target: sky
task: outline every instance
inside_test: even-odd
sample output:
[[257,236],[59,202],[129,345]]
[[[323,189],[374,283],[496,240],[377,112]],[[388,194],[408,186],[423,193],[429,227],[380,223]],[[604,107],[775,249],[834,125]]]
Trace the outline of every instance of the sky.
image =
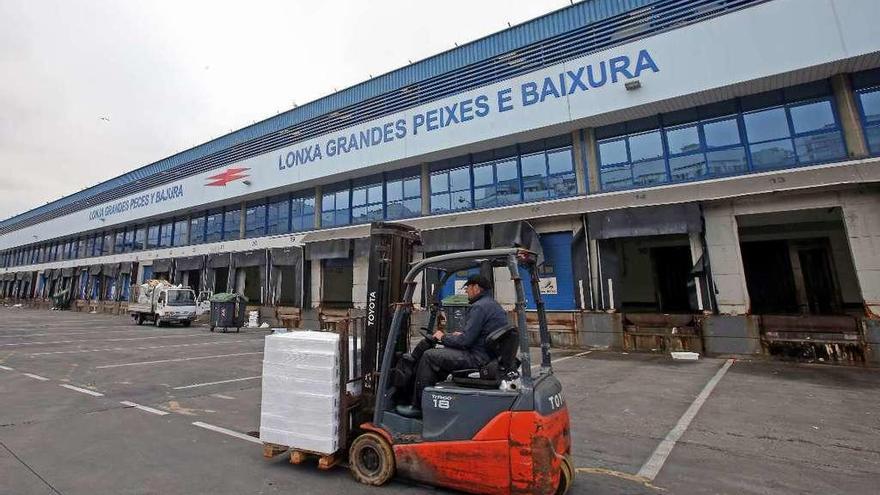
[[0,219],[4,219],[67,195],[346,87],[495,32],[568,5],[570,0],[448,0],[431,2],[412,0],[231,1],[161,0],[0,0]]

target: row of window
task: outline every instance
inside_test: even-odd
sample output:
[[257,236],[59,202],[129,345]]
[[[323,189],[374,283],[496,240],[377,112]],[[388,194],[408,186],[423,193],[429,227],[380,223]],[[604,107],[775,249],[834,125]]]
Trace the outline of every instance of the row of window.
[[[846,158],[846,149],[828,81],[817,82],[596,129],[601,190],[606,191],[642,187],[834,161]],[[429,202],[431,214],[486,208],[572,196],[578,194],[570,134],[429,164]],[[241,238],[241,210],[237,207],[209,211],[183,219],[173,219],[147,225],[138,225],[41,246],[16,249],[0,254],[0,266],[6,267],[82,258],[150,249],[233,240]],[[421,216],[422,188],[419,172],[413,170],[326,187],[321,199],[320,224],[324,228]],[[244,236],[248,238],[309,230],[315,227],[315,197],[284,195],[246,204],[244,215]],[[869,150],[874,155],[880,155],[880,70],[854,74],[856,97]]]
[[597,129],[600,168],[600,183],[603,190],[615,190],[777,169],[838,160],[846,157],[846,148],[827,81],[735,100],[620,125]]

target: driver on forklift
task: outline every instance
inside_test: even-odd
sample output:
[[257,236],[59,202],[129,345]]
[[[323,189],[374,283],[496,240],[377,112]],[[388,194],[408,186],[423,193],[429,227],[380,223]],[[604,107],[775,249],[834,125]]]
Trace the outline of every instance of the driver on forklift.
[[[457,331],[447,335],[439,329],[433,333],[433,342],[425,340],[414,348],[410,356],[417,362],[414,390],[411,405],[402,405],[397,407],[398,413],[410,417],[416,417],[420,415],[422,393],[425,388],[434,385],[448,376],[452,371],[464,369],[478,368],[489,362],[490,358],[485,346],[485,339],[492,332],[509,324],[506,312],[492,296],[490,283],[487,277],[480,275],[473,275],[464,283],[470,306],[462,331]],[[429,348],[441,343],[444,348]]]

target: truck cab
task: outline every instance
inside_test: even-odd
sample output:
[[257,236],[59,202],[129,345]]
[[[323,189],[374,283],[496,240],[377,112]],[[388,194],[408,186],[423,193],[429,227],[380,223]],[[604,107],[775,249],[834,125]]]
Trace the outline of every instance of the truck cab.
[[147,321],[151,322],[158,326],[173,323],[179,323],[185,326],[190,326],[197,316],[197,305],[195,292],[188,287],[176,286],[164,281],[150,280],[134,288],[131,295],[131,301],[129,305],[129,311],[134,322],[140,325]]

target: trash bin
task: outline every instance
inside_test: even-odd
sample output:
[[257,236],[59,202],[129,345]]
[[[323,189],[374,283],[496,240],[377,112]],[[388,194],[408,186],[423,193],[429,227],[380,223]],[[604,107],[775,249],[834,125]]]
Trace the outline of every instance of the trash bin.
[[69,309],[70,305],[70,289],[65,289],[59,292],[58,292],[51,296],[52,304],[53,304],[52,309],[63,310]]
[[463,330],[470,305],[466,296],[460,295],[452,295],[442,299],[442,307],[445,311],[446,321],[446,327],[445,332],[450,333]]
[[217,328],[222,328],[225,333],[228,328],[235,328],[238,333],[245,322],[247,298],[241,294],[231,293],[219,293],[213,295],[210,300],[210,331],[213,332]]

